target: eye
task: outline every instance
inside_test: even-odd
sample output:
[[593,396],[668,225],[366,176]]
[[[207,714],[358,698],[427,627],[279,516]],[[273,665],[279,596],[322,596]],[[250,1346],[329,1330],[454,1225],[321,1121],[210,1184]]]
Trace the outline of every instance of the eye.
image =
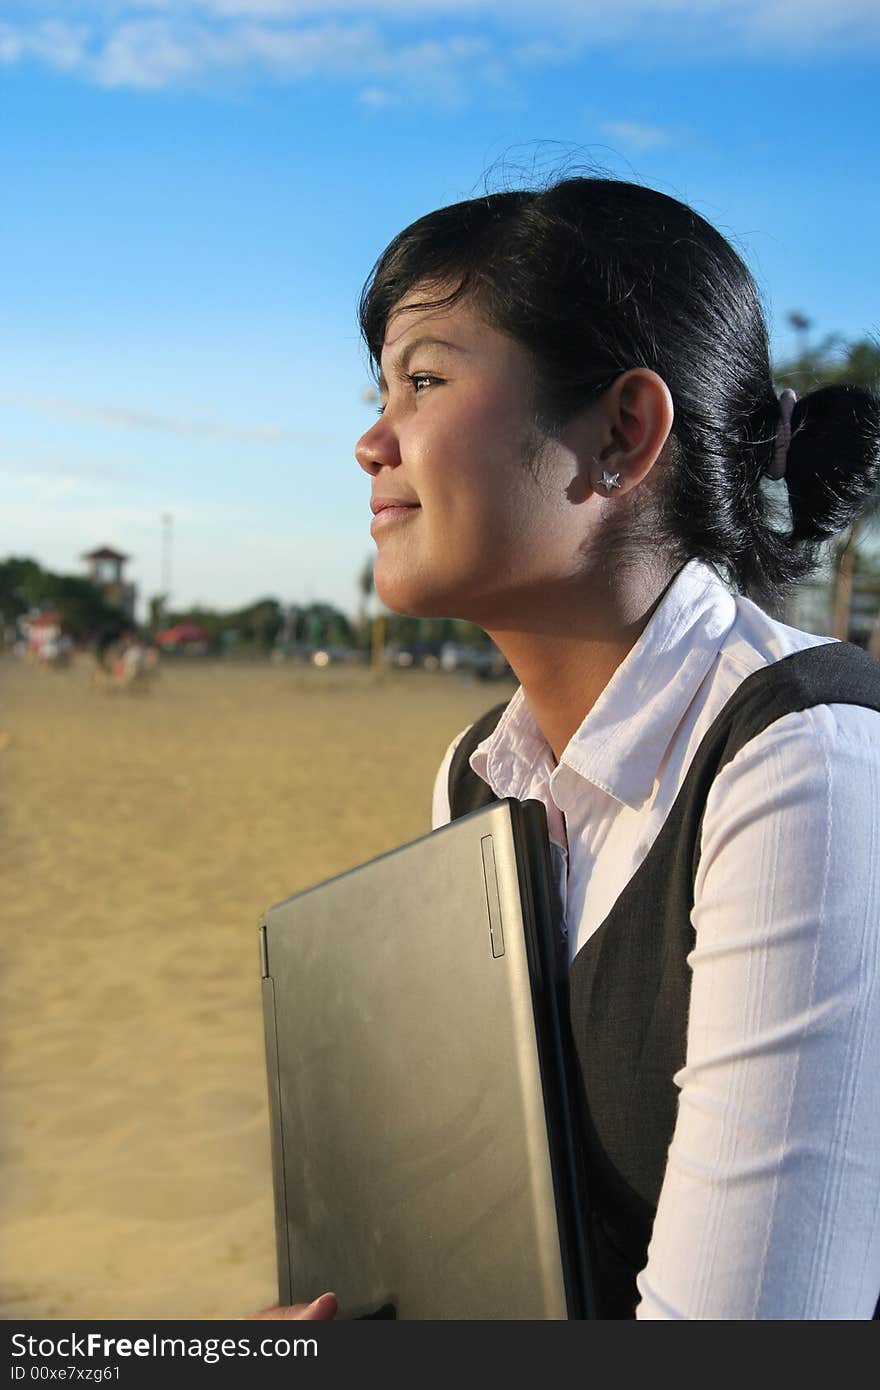
[[[416,372],[404,376],[400,380],[408,382],[415,396],[423,394],[428,388],[442,384],[444,379],[432,373],[424,372]],[[379,403],[376,414],[381,417],[384,413],[387,406],[387,401]]]
[[437,384],[441,384],[442,379],[430,373],[413,373],[408,378],[416,395],[422,394],[429,387]]

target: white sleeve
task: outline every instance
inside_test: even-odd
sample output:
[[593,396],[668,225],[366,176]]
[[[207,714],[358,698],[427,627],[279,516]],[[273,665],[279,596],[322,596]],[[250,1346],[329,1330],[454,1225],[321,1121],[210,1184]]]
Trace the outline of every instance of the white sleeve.
[[638,1280],[641,1319],[870,1319],[880,1291],[880,714],[853,706],[832,705],[786,716],[745,746],[715,780],[707,802],[693,916],[696,933],[685,1067],[674,1078],[680,1089],[679,1111],[646,1264]]
[[436,776],[433,791],[431,825],[433,830],[450,822],[451,818],[448,790],[448,778],[450,763],[458,745],[471,725],[456,736],[448,747]]

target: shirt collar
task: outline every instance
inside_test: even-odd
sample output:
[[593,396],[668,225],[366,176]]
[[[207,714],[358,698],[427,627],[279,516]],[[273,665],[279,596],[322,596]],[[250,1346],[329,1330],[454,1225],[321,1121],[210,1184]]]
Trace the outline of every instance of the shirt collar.
[[[636,808],[651,794],[668,746],[736,618],[735,598],[709,566],[692,559],[674,577],[646,627],[564,750],[559,762],[626,805]],[[524,798],[539,775],[555,779],[556,771],[552,751],[530,715],[521,687],[516,691],[492,734],[478,745],[470,757],[471,768],[488,782],[497,796]]]

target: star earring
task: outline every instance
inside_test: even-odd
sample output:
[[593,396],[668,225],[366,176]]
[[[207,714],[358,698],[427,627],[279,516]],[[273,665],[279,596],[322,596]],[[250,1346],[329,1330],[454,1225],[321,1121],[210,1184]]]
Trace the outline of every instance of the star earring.
[[603,470],[601,485],[608,492],[615,488],[620,488],[620,473],[609,474],[607,470]]

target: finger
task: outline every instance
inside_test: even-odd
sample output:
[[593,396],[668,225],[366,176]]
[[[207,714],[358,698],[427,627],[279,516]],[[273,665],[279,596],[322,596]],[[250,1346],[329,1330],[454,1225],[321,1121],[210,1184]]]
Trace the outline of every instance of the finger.
[[308,1304],[297,1304],[286,1306],[275,1304],[252,1315],[247,1320],[329,1320],[335,1316],[338,1306],[336,1296],[332,1293],[328,1292]]

